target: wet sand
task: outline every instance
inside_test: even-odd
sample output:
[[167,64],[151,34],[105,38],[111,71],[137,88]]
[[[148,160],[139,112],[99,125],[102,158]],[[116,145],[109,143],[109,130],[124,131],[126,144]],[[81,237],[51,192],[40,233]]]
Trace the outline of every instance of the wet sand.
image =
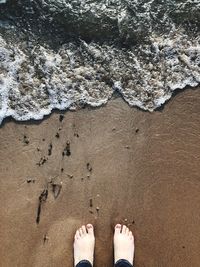
[[130,108],[124,101],[119,98],[114,99],[105,106],[97,109],[83,109],[76,112],[65,112],[63,116],[56,112],[41,122],[25,123],[6,122],[0,129],[0,199],[1,203],[0,256],[2,267],[69,267],[73,266],[72,246],[74,233],[77,227],[89,222],[95,224],[96,242],[95,267],[112,267],[112,260],[113,248],[112,241],[113,227],[116,222],[126,223],[134,233],[136,241],[136,248],[135,267],[196,267],[200,266],[200,106],[200,89],[190,89],[178,94],[165,105],[164,109],[153,113],[144,112],[135,108]]

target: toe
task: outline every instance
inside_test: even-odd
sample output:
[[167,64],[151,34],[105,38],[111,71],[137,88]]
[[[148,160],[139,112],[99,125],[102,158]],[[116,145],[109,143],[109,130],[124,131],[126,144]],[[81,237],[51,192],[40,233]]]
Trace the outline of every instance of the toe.
[[130,231],[128,227],[126,227],[126,235],[128,236]]
[[87,233],[85,225],[84,224],[81,228],[83,236],[84,235]]
[[75,234],[75,237],[73,238],[78,239],[80,237],[79,232],[79,230],[77,230]]
[[124,225],[123,224],[122,230],[122,234],[125,234],[126,232],[126,228],[128,228]]
[[134,235],[132,233],[132,239],[134,243]]
[[120,234],[121,230],[121,224],[117,224],[115,227],[115,232],[116,234]]
[[78,230],[80,238],[82,235],[82,229],[80,228]]
[[133,236],[132,231],[129,231],[129,236],[132,240]]
[[88,234],[89,234],[93,235],[94,233],[94,229],[92,224],[87,224],[86,229],[87,227]]
[[129,235],[130,241],[131,239],[134,243],[134,237],[131,231],[130,230]]

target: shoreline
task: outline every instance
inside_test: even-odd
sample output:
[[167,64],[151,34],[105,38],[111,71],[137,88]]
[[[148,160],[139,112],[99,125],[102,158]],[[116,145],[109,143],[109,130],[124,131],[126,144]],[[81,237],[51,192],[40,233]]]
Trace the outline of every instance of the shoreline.
[[172,96],[163,104],[159,107],[158,107],[153,111],[151,112],[147,110],[145,110],[137,106],[130,106],[120,93],[116,91],[113,94],[110,100],[104,104],[103,104],[99,106],[92,106],[88,104],[84,104],[84,106],[79,108],[76,109],[78,110],[70,110],[69,108],[62,110],[55,108],[52,109],[49,114],[46,115],[41,119],[17,120],[10,116],[3,119],[2,123],[0,125],[0,129],[6,124],[10,122],[13,122],[17,124],[23,124],[30,125],[34,124],[39,125],[44,120],[48,119],[53,114],[65,114],[68,112],[78,112],[83,109],[87,109],[88,111],[92,111],[97,110],[103,108],[111,102],[117,99],[121,100],[132,109],[135,109],[142,112],[152,113],[156,112],[160,112],[164,110],[166,105],[168,105],[170,101],[178,95],[185,92],[186,91],[194,91],[200,89],[200,86],[193,87],[187,86],[185,88],[181,89],[177,89],[172,92]]

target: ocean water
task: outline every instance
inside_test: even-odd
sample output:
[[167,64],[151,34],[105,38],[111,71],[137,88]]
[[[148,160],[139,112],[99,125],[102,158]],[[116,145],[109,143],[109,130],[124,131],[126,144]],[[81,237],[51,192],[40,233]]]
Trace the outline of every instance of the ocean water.
[[182,89],[188,86],[195,87],[200,84],[200,39],[199,35],[200,23],[200,0],[175,1],[149,0],[143,1],[117,0],[113,1],[105,0],[98,1],[86,0],[59,1],[49,0],[26,1],[2,0],[0,4],[0,124],[6,117],[11,116],[17,120],[41,119],[55,109],[64,110],[68,109],[75,110],[87,105],[96,107],[107,103],[116,91],[131,106],[152,112],[165,103],[171,97],[176,89]]

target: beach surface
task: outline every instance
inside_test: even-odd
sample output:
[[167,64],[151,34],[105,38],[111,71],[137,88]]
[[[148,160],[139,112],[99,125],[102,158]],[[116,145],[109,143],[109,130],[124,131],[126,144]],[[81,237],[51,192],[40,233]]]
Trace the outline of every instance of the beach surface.
[[1,203],[0,212],[1,217],[0,238],[0,258],[2,267],[73,267],[73,237],[77,227],[87,223],[94,223],[96,238],[95,267],[113,267],[113,228],[116,223],[123,223],[130,227],[135,236],[136,249],[135,254],[135,267],[198,267],[200,260],[200,163],[200,88],[186,90],[177,94],[165,105],[163,109],[152,113],[129,107],[121,98],[116,97],[101,108],[87,108],[77,111],[55,112],[41,121],[33,121],[20,123],[10,120],[4,122],[0,130],[0,199]]

